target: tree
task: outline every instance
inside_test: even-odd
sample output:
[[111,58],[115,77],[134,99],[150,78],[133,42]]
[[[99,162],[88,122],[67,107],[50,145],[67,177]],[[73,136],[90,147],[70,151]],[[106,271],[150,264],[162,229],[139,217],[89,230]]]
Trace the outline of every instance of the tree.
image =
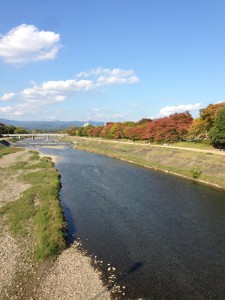
[[126,128],[124,133],[126,138],[130,139],[134,141],[135,140],[141,140],[143,135],[143,128],[139,127],[141,126],[136,126],[134,127],[128,127]]
[[189,128],[193,120],[193,119],[189,112],[186,112],[182,113],[176,113],[168,117],[160,118],[148,123],[143,135],[142,138],[146,139],[150,139],[151,141],[162,142],[173,142],[180,141],[186,139],[186,137],[188,133]]
[[97,126],[93,128],[91,128],[89,129],[87,133],[88,133],[88,136],[93,137],[99,137],[101,132],[103,128],[103,126]]
[[210,131],[209,136],[214,146],[220,146],[225,147],[225,107],[219,111],[216,118],[213,126]]
[[116,139],[125,137],[124,136],[124,128],[125,126],[121,123],[115,123],[110,129],[108,133],[108,137],[111,138]]
[[94,128],[94,126],[90,124],[83,127],[83,133],[82,131],[83,135],[84,136],[88,136],[88,131],[92,128]]
[[79,127],[71,127],[65,131],[70,135],[73,136],[79,135],[78,134]]
[[106,123],[103,128],[99,136],[103,138],[110,138],[109,134],[110,130],[114,125],[116,123],[110,122],[108,123]]
[[209,105],[205,108],[200,110],[200,118],[203,122],[202,124],[204,125],[202,129],[204,132],[205,133],[207,134],[212,127],[216,118],[217,115],[219,111],[225,107],[225,102],[220,102],[222,103],[215,104],[211,104]]
[[124,124],[123,125],[126,127],[133,127],[137,125],[138,124],[132,121],[126,121],[122,123]]
[[152,122],[152,120],[147,118],[144,118],[140,120],[140,122],[139,120],[137,124],[140,125],[150,122]]
[[206,136],[205,131],[205,125],[203,120],[199,118],[195,118],[190,126],[188,133],[189,138],[191,138],[193,140],[200,140]]
[[84,127],[79,127],[77,133],[77,135],[82,137],[83,136],[85,135],[83,133]]
[[5,132],[3,133],[8,134],[14,134],[14,132],[16,129],[16,127],[12,125],[9,125],[5,126]]
[[0,135],[5,133],[5,124],[1,123],[0,124]]
[[24,128],[20,127],[17,127],[14,131],[15,134],[26,134],[27,132]]

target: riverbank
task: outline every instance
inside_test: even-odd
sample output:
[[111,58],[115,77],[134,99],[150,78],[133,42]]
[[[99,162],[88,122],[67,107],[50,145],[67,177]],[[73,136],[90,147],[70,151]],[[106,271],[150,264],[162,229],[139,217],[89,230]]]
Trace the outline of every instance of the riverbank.
[[180,176],[218,188],[225,189],[225,154],[215,150],[211,151],[195,149],[182,148],[166,146],[158,146],[146,144],[130,143],[92,139],[73,137],[68,137],[69,141],[77,142],[76,148],[79,149],[101,154],[120,159],[146,167]]
[[90,259],[80,250],[77,242],[65,250],[65,223],[59,201],[59,190],[60,186],[59,175],[49,157],[40,157],[36,151],[18,149],[19,153],[9,147],[2,149],[5,155],[0,158],[0,212],[1,216],[0,229],[0,268],[0,299],[93,299],[97,294],[101,295],[100,299],[110,299],[109,292],[105,290],[100,279],[100,274],[91,265]]

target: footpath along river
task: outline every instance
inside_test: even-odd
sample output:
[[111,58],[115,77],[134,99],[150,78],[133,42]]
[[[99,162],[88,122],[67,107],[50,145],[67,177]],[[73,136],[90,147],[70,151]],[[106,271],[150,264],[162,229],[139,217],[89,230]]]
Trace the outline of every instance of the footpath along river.
[[55,155],[60,157],[55,166],[61,174],[62,187],[61,192],[61,199],[68,225],[68,233],[70,241],[80,238],[84,247],[90,255],[96,255],[98,260],[103,261],[101,268],[107,281],[109,264],[116,269],[115,273],[121,286],[126,286],[124,295],[120,294],[122,299],[135,299],[139,298],[152,299],[225,299],[225,199],[224,193],[196,183],[166,174],[154,171],[111,158],[91,153],[75,150],[70,148],[58,149],[51,149],[42,147],[37,149],[47,155]]

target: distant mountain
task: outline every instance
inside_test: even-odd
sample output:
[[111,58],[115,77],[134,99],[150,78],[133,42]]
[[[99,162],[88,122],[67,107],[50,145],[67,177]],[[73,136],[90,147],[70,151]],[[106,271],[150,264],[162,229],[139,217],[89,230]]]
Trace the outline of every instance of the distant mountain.
[[88,123],[89,124],[96,126],[100,126],[104,125],[104,122],[90,121],[63,121],[20,121],[4,119],[0,118],[0,123],[2,123],[6,125],[12,125],[16,127],[22,127],[27,130],[38,130],[36,129],[45,130],[63,130],[70,127],[81,127]]

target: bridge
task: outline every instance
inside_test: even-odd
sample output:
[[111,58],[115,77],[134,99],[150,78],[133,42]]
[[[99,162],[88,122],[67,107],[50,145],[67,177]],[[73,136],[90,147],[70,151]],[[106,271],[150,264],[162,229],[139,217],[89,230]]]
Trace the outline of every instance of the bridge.
[[16,137],[20,139],[23,138],[31,138],[33,140],[36,138],[44,138],[48,140],[49,140],[50,137],[63,137],[68,136],[68,134],[54,133],[28,133],[26,134],[2,134],[3,137]]

